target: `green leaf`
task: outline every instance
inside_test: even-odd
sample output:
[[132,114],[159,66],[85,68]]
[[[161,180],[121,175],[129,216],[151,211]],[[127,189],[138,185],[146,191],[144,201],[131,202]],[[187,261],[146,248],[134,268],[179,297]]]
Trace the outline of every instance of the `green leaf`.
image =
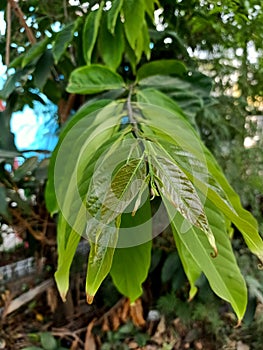
[[[111,267],[114,251],[118,241],[118,236],[121,218],[122,214],[127,207],[139,193],[144,182],[146,169],[143,161],[143,157],[132,159],[133,156],[140,155],[141,150],[135,138],[126,150],[126,155],[127,163],[121,166],[114,175],[112,180],[108,181],[107,178],[111,179],[111,175],[110,167],[105,180],[105,171],[103,171],[107,163],[123,163],[123,159],[117,149],[125,148],[125,139],[122,147],[119,141],[115,145],[108,153],[107,159],[102,160],[102,168],[94,173],[95,181],[90,188],[88,193],[87,200],[88,210],[91,214],[91,218],[87,222],[87,231],[91,249],[89,259],[86,286],[87,299],[89,303],[92,302],[94,296],[102,282],[109,272]],[[130,156],[132,160],[128,160]]]
[[98,10],[94,11],[91,11],[86,18],[83,31],[83,36],[82,40],[83,42],[83,52],[84,58],[88,66],[91,62],[91,58],[92,54],[96,41],[100,24],[101,17],[103,9],[104,3],[104,1],[102,1]]
[[[48,175],[48,179],[45,191],[45,199],[47,208],[49,212],[53,215],[58,212],[58,206],[56,196],[54,176],[54,171],[59,150],[64,140],[69,133],[74,140],[80,139],[80,143],[85,141],[84,137],[82,141],[81,135],[83,135],[83,128],[87,129],[87,125],[91,126],[100,122],[94,122],[97,116],[96,112],[98,112],[110,102],[109,100],[99,100],[91,104],[89,103],[82,106],[79,110],[69,122],[63,128],[57,145],[54,151],[53,151],[49,166]],[[64,143],[63,147],[68,147],[65,153],[71,154],[72,145],[72,141],[68,140],[67,144]],[[71,162],[61,162],[61,173],[66,172],[67,165],[71,165]],[[64,185],[63,175],[59,180]],[[67,188],[67,184],[65,184],[62,191],[65,191]],[[83,119],[88,122],[83,122],[79,123]],[[72,172],[73,169],[70,168]]]
[[136,42],[139,36],[143,36],[144,34],[141,30],[143,25],[144,19],[145,9],[144,0],[125,0],[123,4],[124,22],[124,28],[127,39],[132,49],[136,49]]
[[147,148],[151,146],[150,151],[154,149],[154,156],[150,153],[151,160],[154,171],[154,176],[157,176],[158,181],[156,181],[156,185],[161,195],[167,198],[174,206],[177,211],[184,217],[186,221],[180,229],[183,232],[188,230],[193,225],[197,227],[203,231],[207,237],[208,240],[216,255],[217,251],[215,240],[210,228],[204,209],[203,205],[192,183],[183,171],[177,165],[177,164],[167,157],[157,145],[147,143]]
[[[242,234],[249,249],[263,262],[263,242],[258,232],[257,222],[249,212],[242,208],[239,197],[229,184],[216,161],[206,147],[204,146],[196,133],[182,115],[176,111],[172,113],[166,109],[159,109],[157,106],[141,105],[141,109],[145,117],[143,120],[138,117],[138,121],[142,123],[142,128],[146,136],[153,138],[158,138],[158,142],[169,147],[169,144],[179,147],[185,152],[188,152],[192,158],[196,166],[191,168],[191,171],[185,173],[194,184],[194,186],[206,196],[235,224]],[[160,125],[160,114],[162,117],[162,122]],[[150,127],[150,131],[146,126],[146,123]],[[177,161],[176,154],[173,158]]]
[[24,58],[24,55],[26,54],[20,54],[19,56],[13,59],[10,63],[8,67],[9,69],[12,68],[17,68],[22,66],[22,62]]
[[152,235],[152,231],[151,208],[149,198],[147,198],[143,205],[138,210],[133,217],[129,211],[121,215],[121,230],[120,235],[125,234],[131,236],[136,236],[139,234],[145,235],[145,242],[141,244],[137,244],[133,246],[128,246],[116,249],[114,254],[113,261],[110,273],[115,285],[119,291],[133,302],[142,295],[142,284],[146,279],[150,267],[151,259]]
[[93,234],[96,241],[90,240],[90,249],[86,282],[86,289],[87,301],[90,305],[92,303],[95,295],[102,282],[110,271],[111,267],[116,244],[117,244],[120,221],[120,216],[115,220],[113,225],[96,224],[94,232],[88,234]]
[[174,251],[169,254],[164,263],[161,272],[161,277],[162,283],[166,283],[172,280],[175,275],[176,277],[176,275],[178,271],[181,267],[180,258],[179,260],[178,252],[176,251]]
[[150,40],[149,29],[148,29],[146,21],[144,21],[143,28],[144,29],[142,29],[145,34],[143,36],[143,50],[148,61],[151,57],[151,53]]
[[137,96],[137,100],[140,102],[149,103],[171,111],[172,112],[176,112],[180,113],[183,117],[184,113],[183,111],[180,107],[175,101],[165,94],[160,91],[156,90],[152,88],[145,88],[147,89],[140,90],[138,91]]
[[30,173],[35,170],[38,164],[38,157],[34,156],[36,157],[27,158],[22,165],[18,167],[19,168],[14,171],[14,178],[13,176],[14,181],[19,181],[23,178]]
[[27,64],[32,62],[35,59],[41,55],[46,49],[47,45],[50,41],[51,39],[48,37],[46,37],[46,38],[35,44],[26,52],[23,58],[22,64],[22,68],[24,68]]
[[19,157],[20,156],[21,158],[21,153],[13,151],[2,149],[0,149],[0,162],[7,160],[14,159],[15,157]]
[[117,20],[118,16],[123,5],[124,0],[113,0],[111,9],[107,12],[107,27],[111,34],[113,35],[114,33]]
[[243,208],[241,204],[240,198],[230,185],[216,161],[210,152],[207,149],[205,149],[208,168],[211,175],[215,178],[219,185],[227,196],[230,206],[229,206],[211,186],[207,189],[206,185],[197,181],[197,185],[201,191],[205,191],[207,193],[207,197],[230,219],[241,232],[246,243],[251,252],[258,256],[262,263],[263,261],[263,242],[261,237],[258,232],[258,225],[256,220],[251,213]]
[[[98,106],[99,102],[89,107],[94,108],[96,112],[86,115],[87,105],[78,116],[78,120],[73,121],[68,130],[64,131],[62,141],[58,146],[55,157],[52,161],[54,168],[52,172],[53,181],[46,191],[53,188],[56,195],[55,199],[56,203],[51,202],[53,209],[61,211],[58,229],[58,251],[59,257],[58,264],[58,268],[55,276],[59,291],[63,299],[65,299],[69,284],[69,271],[80,237],[85,234],[84,230],[90,215],[87,210],[84,204],[85,198],[88,192],[90,182],[93,174],[92,170],[96,163],[100,154],[98,151],[108,141],[110,142],[118,128],[118,113],[118,109],[122,110],[123,106],[115,103],[105,108],[98,112],[94,105]],[[92,159],[94,159],[94,165],[92,165],[90,173],[85,172],[85,168],[89,169]],[[70,174],[66,182],[64,175],[66,173]],[[74,152],[72,152],[72,140],[74,140]],[[89,233],[94,235],[94,230]],[[91,265],[95,268],[98,265]],[[100,227],[95,227],[95,231]]]
[[154,7],[155,3],[158,4],[158,1],[154,0],[146,0],[145,3],[145,10],[150,18],[153,20],[154,20],[154,13],[155,9]]
[[224,217],[216,207],[209,201],[206,202],[206,213],[218,247],[218,255],[215,259],[211,257],[211,250],[203,233],[193,226],[187,233],[181,233],[180,228],[184,219],[178,212],[174,217],[174,211],[169,202],[163,197],[164,203],[171,218],[171,222],[176,243],[180,242],[181,246],[179,253],[184,255],[186,253],[192,257],[188,263],[188,269],[191,270],[191,263],[193,263],[193,269],[196,270],[196,264],[203,271],[207,278],[213,291],[221,298],[229,302],[236,313],[239,321],[243,318],[246,309],[247,299],[247,292],[246,285],[237,264],[226,229]]
[[65,52],[70,44],[74,36],[75,31],[77,30],[79,25],[82,21],[82,18],[78,18],[74,23],[71,23],[67,25],[56,35],[52,50],[54,57],[56,65],[57,64],[62,56]]
[[139,81],[150,76],[159,75],[161,71],[163,75],[179,75],[181,76],[186,73],[186,68],[184,64],[180,61],[172,59],[165,59],[161,60],[158,60],[147,63],[146,63],[139,68],[137,73],[137,77],[138,81]]
[[6,188],[4,186],[0,185],[0,215],[2,215],[6,218],[9,218],[8,208],[7,197]]
[[28,346],[30,347],[26,347],[21,350],[43,350],[43,348],[42,347],[32,346]]
[[[55,279],[57,286],[58,290],[63,301],[66,301],[66,296],[69,286],[69,278],[70,268],[78,245],[81,237],[79,233],[73,230],[72,229],[68,222],[60,212],[57,230],[57,241],[58,259],[58,263],[57,270],[55,273]],[[78,231],[84,231],[85,225],[85,212],[82,210],[77,217],[79,224]],[[65,249],[65,244],[66,236],[68,236],[67,245]]]
[[11,94],[17,87],[17,83],[19,83],[21,78],[27,75],[24,71],[25,70],[17,69],[16,72],[8,77],[3,87],[0,91],[0,98],[6,101]]
[[114,70],[118,68],[121,63],[125,44],[122,26],[120,19],[117,23],[114,34],[112,34],[104,27],[106,26],[101,26],[101,29],[98,44],[101,56],[105,64],[110,68]]
[[49,332],[42,332],[44,333],[40,333],[40,336],[41,344],[45,350],[56,350],[57,348],[57,344],[56,340],[53,335]]
[[67,91],[71,93],[86,94],[92,94],[100,92],[107,90],[116,89],[120,89],[124,87],[124,82],[121,76],[103,65],[95,65],[86,66],[78,68],[72,72],[67,89]]
[[51,68],[53,64],[53,57],[50,50],[46,50],[44,53],[37,62],[33,77],[34,77],[34,82],[36,87],[42,90],[42,89],[46,83],[48,78],[49,77],[51,72]]

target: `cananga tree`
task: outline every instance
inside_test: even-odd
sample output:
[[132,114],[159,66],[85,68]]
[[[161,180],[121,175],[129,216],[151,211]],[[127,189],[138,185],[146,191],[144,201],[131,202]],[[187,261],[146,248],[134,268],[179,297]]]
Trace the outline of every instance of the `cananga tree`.
[[[240,231],[250,251],[263,263],[263,245],[255,218],[242,207],[239,197],[230,185],[214,157],[201,139],[196,117],[209,112],[215,99],[211,98],[212,79],[198,71],[197,59],[190,58],[189,52],[198,49],[212,52],[215,46],[224,49],[224,37],[218,37],[227,22],[233,39],[235,24],[226,19],[235,16],[240,20],[254,7],[235,7],[235,2],[177,2],[148,0],[96,1],[85,2],[51,1],[19,1],[10,0],[0,3],[7,22],[6,38],[2,45],[5,50],[5,62],[8,67],[8,76],[0,96],[6,102],[5,111],[1,112],[1,163],[17,155],[10,129],[11,114],[36,100],[43,102],[44,95],[57,105],[61,130],[59,140],[50,160],[45,196],[46,205],[52,216],[58,215],[57,235],[58,263],[55,278],[61,297],[65,300],[69,285],[70,266],[81,238],[88,239],[90,247],[86,281],[87,302],[91,303],[103,280],[109,273],[118,290],[133,302],[142,294],[142,284],[146,279],[150,265],[153,237],[170,225],[180,259],[189,282],[189,299],[193,298],[197,292],[196,281],[203,272],[215,294],[231,304],[240,322],[245,313],[247,301],[247,288],[236,261],[231,244],[231,229],[233,225]],[[204,44],[204,17],[213,30]],[[158,196],[161,204],[153,212],[151,202]],[[2,215],[7,215],[4,207]]]

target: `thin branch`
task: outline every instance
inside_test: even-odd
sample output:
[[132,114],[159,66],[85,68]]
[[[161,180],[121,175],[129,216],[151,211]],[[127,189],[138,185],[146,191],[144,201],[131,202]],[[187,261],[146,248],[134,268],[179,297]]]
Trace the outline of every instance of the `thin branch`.
[[5,65],[8,66],[9,66],[10,62],[10,54],[11,36],[11,5],[9,1],[7,3],[6,16],[7,28],[6,39],[6,43],[5,60]]
[[27,24],[24,17],[25,17],[18,3],[14,0],[9,0],[9,2],[14,11],[15,14],[18,18],[22,27],[25,29],[28,39],[31,44],[35,44],[36,43],[36,39],[31,29]]

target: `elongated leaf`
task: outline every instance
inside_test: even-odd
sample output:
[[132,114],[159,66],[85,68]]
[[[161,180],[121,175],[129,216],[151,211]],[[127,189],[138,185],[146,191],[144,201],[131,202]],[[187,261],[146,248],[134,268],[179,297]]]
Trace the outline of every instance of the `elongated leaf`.
[[127,39],[132,49],[135,49],[136,45],[136,42],[139,36],[144,35],[141,31],[142,26],[143,24],[145,11],[144,2],[143,0],[125,0],[123,4],[123,9],[125,21],[124,22],[124,27]]
[[172,205],[163,197],[168,213],[172,213],[171,222],[176,243],[180,241],[181,247],[180,254],[184,254],[185,250],[193,258],[188,261],[188,269],[191,270],[191,263],[194,262],[193,267],[195,272],[197,264],[207,277],[211,287],[218,296],[230,303],[237,315],[239,322],[243,317],[246,309],[247,299],[247,289],[243,278],[237,265],[236,261],[226,229],[224,217],[211,202],[206,202],[206,214],[216,239],[218,250],[218,255],[215,259],[211,257],[211,250],[204,235],[197,228],[193,227],[186,233],[180,233],[180,226],[183,222],[183,218],[178,212],[174,218]]
[[[158,138],[159,142],[167,146],[168,143],[181,148],[184,152],[188,152],[196,161],[197,168],[193,167],[191,171],[187,172],[187,175],[198,189],[206,196],[235,224],[242,234],[251,252],[258,256],[258,258],[263,262],[263,242],[258,232],[258,226],[256,221],[250,213],[242,208],[239,197],[229,184],[220,168],[208,149],[204,146],[196,133],[182,115],[176,110],[172,113],[170,103],[168,108],[160,109],[156,106],[140,105],[146,119],[138,119],[145,134],[149,139]],[[176,154],[174,155],[175,162],[177,160]],[[160,115],[162,118],[162,123],[160,123]],[[149,128],[147,130],[146,124]]]
[[88,66],[91,62],[91,58],[92,54],[96,41],[102,13],[103,8],[104,4],[104,1],[102,1],[98,10],[94,11],[91,11],[88,15],[85,22],[83,32],[83,50],[84,58]]
[[170,98],[165,94],[155,89],[151,88],[148,88],[138,91],[137,96],[137,101],[156,105],[162,108],[164,108],[171,111],[172,112],[176,112],[180,113],[183,117],[184,113],[183,111],[180,107],[175,101]]
[[37,88],[42,89],[46,83],[51,71],[51,68],[53,64],[53,57],[50,50],[46,50],[39,60],[38,59],[34,73],[34,82]]
[[151,261],[152,233],[151,209],[149,199],[149,197],[134,216],[129,213],[124,213],[121,218],[121,236],[126,229],[129,231],[128,235],[139,235],[144,234],[148,235],[148,240],[144,243],[133,246],[128,246],[116,249],[114,254],[113,261],[110,273],[114,283],[118,290],[124,295],[130,299],[130,302],[133,302],[142,295],[142,284],[145,280],[147,276]]
[[210,228],[204,209],[204,207],[192,183],[186,175],[176,164],[162,154],[162,150],[154,145],[151,145],[154,149],[157,155],[151,158],[151,159],[155,174],[161,182],[161,185],[158,180],[156,185],[157,185],[159,192],[169,200],[183,217],[187,220],[188,224],[184,222],[184,227],[179,228],[181,231],[188,230],[192,224],[202,230],[206,235],[211,246],[217,255],[217,250],[215,240]]
[[150,18],[153,20],[154,20],[154,9],[155,11],[154,5],[159,3],[157,2],[159,1],[153,0],[146,0],[145,3],[145,10]]
[[0,162],[2,162],[4,160],[13,159],[13,158],[21,156],[21,153],[14,151],[7,150],[3,149],[0,149]]
[[107,90],[116,89],[120,89],[125,86],[124,82],[121,76],[103,65],[95,65],[86,66],[78,68],[72,72],[67,89],[67,91],[71,93],[86,94],[92,94],[100,92]]
[[120,215],[115,221],[113,226],[100,224],[96,224],[94,235],[96,241],[92,240],[90,242],[90,252],[89,256],[87,276],[86,281],[86,288],[87,302],[92,303],[94,297],[98,289],[103,281],[110,271],[111,267],[116,244],[117,244],[119,227],[120,223]]
[[36,169],[38,162],[38,157],[33,157],[26,159],[24,163],[14,172],[14,181],[19,181],[29,173]]
[[34,67],[28,67],[28,66],[23,69],[17,69],[15,73],[9,76],[6,81],[2,90],[0,90],[0,98],[4,100],[7,100],[8,98],[12,93],[14,91],[18,88],[17,87],[21,85],[21,80],[26,80],[29,74],[30,74],[34,71]]
[[[117,244],[121,215],[139,192],[145,177],[145,167],[141,159],[134,159],[121,166],[111,181],[105,181],[105,174],[100,170],[95,173],[96,186],[92,187],[88,196],[88,204],[92,198],[100,198],[102,204],[98,205],[95,199],[96,205],[92,201],[92,206],[88,206],[93,217],[88,220],[87,227],[87,233],[91,248],[89,259],[86,287],[87,298],[88,302],[92,302],[94,296],[102,282],[109,272],[111,267],[112,260],[115,248]],[[118,159],[118,152],[110,153],[109,161],[114,157]],[[130,149],[127,149],[126,158],[129,157]],[[109,168],[108,178],[111,174]],[[101,198],[100,192],[104,192]],[[120,157],[119,163],[123,161]],[[104,170],[104,161],[102,163],[103,168]],[[97,178],[101,176],[101,180]]]
[[101,28],[99,39],[98,43],[101,56],[105,64],[111,69],[116,70],[119,66],[121,62],[124,51],[125,41],[124,42],[123,26],[119,19],[117,23],[114,34],[111,34],[103,25]]
[[219,208],[236,226],[242,234],[249,249],[262,261],[263,257],[263,243],[258,231],[258,227],[257,222],[250,212],[246,211],[242,206],[239,197],[229,184],[222,171],[208,150],[204,146],[205,163],[194,155],[186,151],[179,150],[164,142],[163,145],[184,170],[189,178],[193,181],[196,188],[197,188]]
[[186,73],[186,68],[184,64],[180,61],[172,59],[162,59],[164,60],[151,61],[153,62],[146,63],[139,68],[137,73],[137,77],[138,81],[150,76],[159,75],[161,71],[162,75],[182,75]]
[[[94,171],[95,166],[99,156],[106,150],[112,148],[111,144],[106,144],[106,146],[100,147],[98,152],[94,152],[93,159],[85,166],[88,168],[82,171],[77,190],[74,181],[78,181],[74,177],[64,190],[69,201],[69,205],[64,207],[63,210],[64,216],[60,212],[57,237],[58,243],[58,267],[55,276],[59,291],[63,300],[65,300],[66,295],[69,285],[69,273],[71,264],[81,236],[85,236],[87,238],[86,232],[87,214],[86,206],[82,205],[82,201],[87,193]],[[91,235],[98,229],[98,222],[96,221],[93,229],[93,233],[89,231],[89,235]],[[72,193],[67,190],[73,189]],[[71,168],[72,173],[75,172]]]
[[[69,285],[69,279],[70,267],[72,263],[78,244],[80,240],[81,236],[78,232],[74,231],[68,223],[68,222],[60,212],[59,216],[59,220],[57,230],[57,239],[58,259],[58,263],[57,270],[55,273],[55,280],[61,297],[63,301],[66,301],[66,296],[68,291]],[[83,225],[82,229],[84,230],[85,224],[85,211],[83,216],[79,215],[77,219],[82,220],[78,222]],[[65,239],[67,235],[68,237],[67,242],[68,244],[65,249]]]
[[107,12],[107,27],[111,34],[113,35],[114,33],[117,20],[118,17],[123,4],[123,1],[125,0],[113,0],[111,9]]
[[[61,212],[61,223],[58,229],[58,250],[59,256],[58,269],[55,276],[61,296],[64,299],[68,288],[69,270],[80,236],[84,234],[84,228],[88,219],[88,224],[87,228],[90,241],[94,246],[91,250],[97,251],[99,245],[102,247],[100,251],[103,257],[103,262],[110,253],[111,250],[103,249],[115,241],[110,237],[104,236],[104,227],[95,222],[96,225],[92,227],[92,220],[89,220],[88,213],[85,205],[84,200],[89,188],[90,178],[83,179],[83,171],[90,163],[100,146],[112,138],[118,127],[118,114],[113,117],[106,118],[116,112],[116,108],[112,107],[99,113],[95,113],[95,118],[92,125],[89,124],[91,118],[82,118],[79,122],[74,124],[77,130],[82,130],[78,138],[74,142],[74,152],[68,153],[69,148],[72,143],[72,137],[75,131],[72,127],[65,136],[57,152],[54,167],[54,188],[56,192],[58,206]],[[104,275],[101,269],[96,262],[90,261],[91,276],[96,274],[96,278],[91,285],[88,276],[87,287],[87,292],[90,296],[89,301],[101,282]],[[64,174],[65,162],[66,164],[66,170],[71,175],[66,183],[64,180],[61,187],[61,178]],[[112,225],[110,230],[107,230],[108,234],[113,231],[117,236],[117,226]],[[79,181],[85,185],[79,186]],[[81,156],[78,163],[78,157]],[[104,247],[101,245],[104,241]]]
[[67,25],[56,35],[52,50],[54,57],[56,65],[64,53],[73,39],[75,31],[77,30],[78,26],[82,20],[83,19],[79,18],[73,23],[71,23]]
[[40,56],[46,49],[47,44],[49,43],[51,39],[48,37],[46,37],[46,38],[39,42],[35,44],[25,53],[22,63],[22,68],[26,66],[27,64],[31,62],[36,58]]
[[[57,145],[54,151],[53,151],[49,166],[48,175],[48,179],[45,191],[45,199],[47,208],[52,215],[58,212],[58,206],[56,196],[54,177],[54,170],[56,162],[57,155],[61,145],[63,141],[70,131],[73,140],[79,139],[83,133],[83,130],[86,130],[88,126],[92,126],[97,115],[96,113],[111,102],[108,100],[101,100],[93,103],[82,106],[72,119],[66,124],[62,131]],[[61,163],[61,173],[65,173],[67,165],[71,163],[66,161]],[[67,146],[68,148],[66,153],[71,154],[72,144],[69,140]],[[85,118],[88,124],[82,122],[78,123]],[[60,180],[61,180],[61,186],[63,183],[63,175]],[[66,184],[64,190],[68,187]],[[80,140],[81,143],[85,141]],[[94,124],[97,125],[97,123]]]

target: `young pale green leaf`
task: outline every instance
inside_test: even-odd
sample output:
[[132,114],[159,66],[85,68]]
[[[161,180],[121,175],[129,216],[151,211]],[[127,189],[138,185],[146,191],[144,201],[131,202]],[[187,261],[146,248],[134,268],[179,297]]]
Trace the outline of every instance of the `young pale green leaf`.
[[230,303],[237,315],[239,323],[243,317],[246,309],[247,299],[247,290],[245,282],[236,262],[230,241],[226,231],[226,227],[224,217],[216,207],[209,201],[206,202],[206,214],[208,218],[209,224],[215,236],[218,249],[218,255],[215,259],[211,257],[211,250],[203,233],[194,226],[185,233],[179,232],[184,219],[178,212],[174,217],[174,210],[169,201],[163,197],[164,202],[171,219],[171,223],[176,243],[180,245],[181,249],[179,251],[180,255],[187,253],[186,258],[189,254],[192,258],[187,261],[186,259],[188,270],[194,269],[194,273],[197,278],[196,269],[196,264],[203,271],[208,280],[213,291],[221,298]]
[[123,5],[124,0],[113,0],[111,9],[108,11],[107,12],[107,27],[110,33],[113,35],[114,33],[117,20],[118,17],[121,9]]
[[239,196],[237,194],[230,185],[213,157],[208,150],[204,146],[203,153],[205,156],[205,162],[204,162],[193,154],[181,149],[164,141],[158,140],[163,144],[164,148],[180,166],[194,184],[196,188],[200,191],[216,205],[228,219],[235,224],[242,234],[248,247],[262,262],[263,260],[263,243],[258,231],[258,226],[256,221],[252,214],[244,209],[241,204]]
[[[151,208],[149,198],[147,198],[143,205],[138,210],[133,217],[130,212],[122,214],[121,221],[121,229],[130,231],[127,233],[130,235],[146,234],[149,240],[144,243],[133,246],[129,246],[116,249],[114,254],[113,261],[110,273],[114,283],[118,290],[124,295],[130,299],[130,302],[133,302],[142,295],[142,284],[146,279],[150,267],[151,259],[152,235],[152,231]],[[145,225],[141,226],[143,222]]]
[[110,33],[105,27],[106,26],[101,26],[98,43],[100,54],[105,64],[110,68],[114,70],[118,68],[121,63],[125,45],[123,30],[123,26],[120,20],[118,20],[115,30],[114,34]]
[[[82,144],[87,137],[86,133],[82,141],[83,130],[91,131],[87,126],[93,126],[98,125],[101,119],[97,118],[97,113],[104,107],[108,105],[112,101],[108,100],[100,100],[90,104],[86,104],[82,106],[72,119],[68,122],[62,130],[58,143],[54,151],[53,151],[49,166],[48,175],[48,179],[47,184],[45,190],[45,199],[47,208],[49,212],[53,215],[58,212],[58,205],[56,196],[54,176],[54,170],[57,158],[58,152],[65,138],[70,134],[73,140],[75,141],[79,139]],[[67,161],[61,163],[61,174],[66,173],[67,165],[70,165],[71,163]],[[72,141],[69,140],[67,143],[68,151],[68,155],[71,156],[72,145]],[[85,130],[84,127],[83,122],[80,121],[85,119],[87,123]],[[61,185],[64,184],[63,177],[62,175],[60,179]],[[65,184],[64,191],[66,190],[68,184]],[[99,121],[96,122],[96,117]],[[65,142],[62,146],[65,147]]]
[[174,162],[163,153],[162,149],[155,145],[148,142],[146,147],[150,146],[154,151],[155,155],[150,153],[151,160],[150,161],[153,167],[154,173],[157,177],[156,185],[160,193],[170,201],[178,212],[185,218],[184,227],[181,227],[181,231],[187,231],[192,225],[197,227],[205,233],[210,244],[214,251],[215,255],[217,255],[217,249],[214,236],[211,230],[205,213],[203,204],[200,199],[192,183],[186,175],[175,162]]
[[[69,279],[70,269],[81,235],[72,229],[68,222],[60,211],[57,232],[57,241],[58,259],[58,263],[57,270],[55,273],[55,280],[61,297],[63,301],[66,301],[66,296],[68,291],[69,285]],[[82,211],[78,216],[80,226],[83,225],[82,230],[84,230],[85,224],[85,212]],[[67,240],[68,245],[65,244]]]
[[[229,184],[216,161],[208,150],[203,144],[194,130],[183,116],[176,110],[172,112],[170,107],[161,109],[156,106],[144,105],[140,105],[142,111],[145,117],[141,119],[138,116],[138,121],[142,123],[142,128],[146,136],[150,138],[157,138],[159,143],[166,145],[171,144],[181,148],[184,152],[188,152],[199,164],[197,169],[192,167],[191,171],[187,172],[188,177],[200,191],[210,199],[236,226],[242,234],[250,250],[263,262],[263,242],[258,232],[257,222],[249,212],[242,208],[239,197]],[[162,122],[160,125],[160,114],[162,117]],[[176,162],[177,162],[177,156],[173,155]]]
[[93,94],[107,90],[115,89],[119,89],[124,88],[125,84],[121,76],[110,69],[104,66],[96,64],[92,64],[94,65],[84,66],[76,69],[71,73],[68,86],[67,91],[71,93],[86,94]]
[[[77,179],[73,176],[67,184],[67,188],[62,188],[65,192],[65,196],[68,201],[62,208],[61,206],[62,211],[59,216],[58,233],[57,232],[58,242],[58,267],[55,276],[59,291],[64,301],[69,285],[69,273],[71,264],[79,241],[81,236],[85,235],[85,229],[88,217],[88,213],[85,205],[82,204],[88,191],[90,184],[98,158],[107,150],[109,153],[111,149],[115,147],[114,140],[96,150],[92,149],[90,158],[86,157],[88,164],[86,164],[86,169],[81,170],[81,175],[79,179],[79,185],[76,190],[76,183]],[[95,222],[95,226],[91,227],[91,225],[94,221],[90,220],[88,223],[86,230],[89,230],[88,236],[97,232],[98,225],[96,220]],[[71,173],[73,174],[74,170],[70,169]]]
[[[141,151],[136,140],[126,149],[126,156],[127,162],[119,168],[111,181],[105,181],[105,175],[111,177],[111,172],[109,167],[108,171],[108,175],[103,171],[105,166],[105,158],[102,162],[102,168],[95,172],[95,182],[89,191],[87,198],[89,212],[92,216],[88,219],[87,226],[87,235],[90,242],[91,249],[89,259],[86,287],[87,299],[90,304],[100,285],[110,270],[115,247],[117,243],[121,216],[124,211],[138,194],[145,178],[146,169],[142,161],[143,158],[129,160],[129,158]],[[114,146],[113,153],[110,149],[106,162],[115,163],[117,164],[123,162],[123,158],[117,158],[121,154]],[[120,143],[119,150],[122,148]]]
[[104,1],[102,1],[98,10],[94,11],[91,11],[86,18],[83,31],[83,36],[82,40],[83,44],[83,52],[84,58],[88,66],[91,62],[91,59],[93,50],[95,45],[98,33],[102,13],[104,4]]
[[184,64],[180,61],[172,59],[164,59],[162,60],[158,60],[147,63],[146,63],[139,68],[137,74],[137,80],[139,81],[148,77],[151,76],[159,75],[161,71],[162,75],[177,75],[181,76],[186,73],[186,68]]
[[50,41],[51,39],[48,37],[46,37],[46,38],[39,42],[33,45],[25,54],[23,58],[22,64],[22,68],[26,66],[27,64],[32,62],[35,59],[41,55],[46,49],[47,45]]
[[118,240],[118,235],[120,223],[120,216],[113,221],[115,222],[111,225],[105,225],[96,221],[94,222],[94,226],[91,228],[89,225],[89,237],[93,236],[93,238],[89,240],[90,244],[90,251],[89,255],[87,275],[86,280],[86,289],[87,301],[90,305],[92,303],[95,295],[101,284],[110,271],[111,267],[116,244]]
[[143,24],[144,20],[145,10],[144,0],[125,0],[123,4],[124,22],[124,27],[126,36],[129,43],[132,49],[136,49],[136,40],[137,42],[139,36],[143,36],[145,34],[141,31]]
[[147,89],[139,90],[137,93],[137,100],[140,102],[146,103],[153,104],[171,111],[172,112],[176,112],[180,113],[183,117],[184,113],[183,111],[180,107],[175,101],[165,94],[160,91],[156,90],[153,88],[145,88]]
[[67,24],[56,36],[54,41],[52,50],[54,57],[55,63],[57,64],[62,56],[64,54],[72,40],[74,36],[74,34],[83,18],[79,17],[74,23]]
[[142,158],[132,160],[123,165],[117,172],[113,179],[111,184],[111,188],[107,191],[104,199],[102,204],[101,217],[102,222],[108,222],[113,220],[118,213],[122,213],[134,198],[138,195],[146,177],[146,169]]

